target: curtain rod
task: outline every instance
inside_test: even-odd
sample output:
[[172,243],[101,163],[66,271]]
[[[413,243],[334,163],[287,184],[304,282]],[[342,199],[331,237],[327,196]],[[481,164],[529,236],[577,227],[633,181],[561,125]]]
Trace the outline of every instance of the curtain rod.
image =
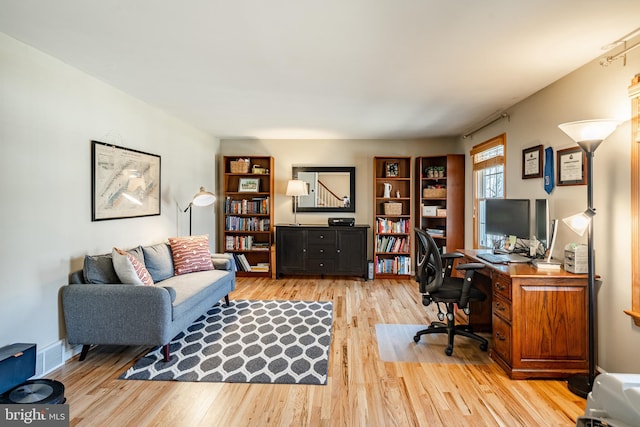
[[508,118],[510,117],[508,113],[502,113],[496,118],[491,121],[472,131],[464,135],[463,134],[463,139],[466,139],[474,134],[487,127],[500,120],[504,118]]
[[600,65],[603,66],[607,66],[613,62],[614,61],[625,55],[632,50],[639,46],[640,46],[640,42],[639,42],[635,44],[614,55],[605,57],[600,60]]

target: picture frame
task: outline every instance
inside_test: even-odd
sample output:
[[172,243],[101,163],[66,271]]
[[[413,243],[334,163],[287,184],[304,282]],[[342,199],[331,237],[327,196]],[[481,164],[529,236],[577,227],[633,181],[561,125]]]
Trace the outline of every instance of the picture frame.
[[522,179],[542,178],[543,174],[543,168],[542,164],[543,158],[543,145],[539,145],[528,148],[522,150]]
[[91,184],[91,203],[92,221],[97,221],[161,215],[161,156],[92,140],[91,151]]
[[556,159],[557,165],[557,186],[586,185],[587,180],[586,157],[586,153],[578,146],[565,149],[558,150]]
[[260,178],[240,178],[238,186],[238,192],[259,192]]
[[398,177],[399,175],[399,162],[395,161],[388,161],[386,162],[385,163],[385,177]]

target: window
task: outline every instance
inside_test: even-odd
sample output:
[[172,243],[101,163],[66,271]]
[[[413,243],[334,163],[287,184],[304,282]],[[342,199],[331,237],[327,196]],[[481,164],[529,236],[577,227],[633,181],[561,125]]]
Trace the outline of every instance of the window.
[[486,215],[484,207],[484,201],[489,198],[504,198],[505,194],[505,184],[504,173],[506,160],[506,133],[494,138],[473,147],[471,151],[473,170],[473,213],[474,247],[492,247],[494,240],[502,237],[488,235],[485,230],[485,221]]

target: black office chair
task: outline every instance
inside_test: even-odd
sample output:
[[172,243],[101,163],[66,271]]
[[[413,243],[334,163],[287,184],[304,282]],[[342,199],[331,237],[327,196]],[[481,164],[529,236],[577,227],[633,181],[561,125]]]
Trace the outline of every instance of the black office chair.
[[[479,263],[459,264],[455,269],[465,271],[465,278],[451,277],[454,260],[463,256],[458,253],[441,254],[433,238],[421,228],[415,228],[417,239],[417,259],[416,280],[419,284],[423,305],[427,306],[434,302],[438,304],[438,318],[441,322],[434,322],[426,329],[418,331],[414,337],[415,343],[419,342],[421,336],[427,334],[443,333],[448,335],[448,346],[444,352],[449,356],[453,355],[454,335],[461,335],[479,341],[481,350],[486,351],[488,347],[488,340],[472,332],[470,325],[455,325],[455,304],[467,314],[471,313],[468,305],[470,301],[484,301],[487,296],[473,285],[473,277],[476,270],[484,268],[483,264]],[[442,322],[445,316],[440,307],[440,303],[446,304],[446,323]]]

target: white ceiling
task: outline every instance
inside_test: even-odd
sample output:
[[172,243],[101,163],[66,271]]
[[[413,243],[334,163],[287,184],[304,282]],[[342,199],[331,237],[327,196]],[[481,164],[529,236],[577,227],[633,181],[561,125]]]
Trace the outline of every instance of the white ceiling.
[[640,24],[640,0],[189,0],[0,0],[0,31],[49,54],[218,137],[245,138],[410,138],[460,135],[595,58],[606,54],[602,47],[635,30]]

